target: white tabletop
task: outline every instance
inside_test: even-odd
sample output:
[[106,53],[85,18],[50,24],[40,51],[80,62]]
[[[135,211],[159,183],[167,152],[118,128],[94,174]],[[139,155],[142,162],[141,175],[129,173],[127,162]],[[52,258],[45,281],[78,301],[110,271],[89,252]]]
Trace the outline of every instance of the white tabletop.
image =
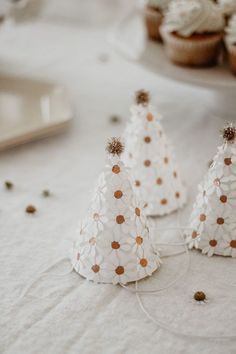
[[[76,274],[71,272],[67,256],[78,222],[86,212],[93,185],[104,163],[104,145],[108,137],[121,134],[128,116],[134,90],[146,87],[152,94],[154,102],[164,114],[163,126],[176,148],[176,154],[182,168],[189,189],[189,203],[181,214],[181,223],[186,225],[199,182],[206,171],[208,162],[213,156],[220,141],[219,130],[225,121],[213,116],[209,110],[212,98],[210,92],[178,84],[156,76],[145,67],[121,57],[106,42],[107,28],[100,26],[89,26],[84,23],[59,23],[44,21],[20,23],[14,28],[0,32],[0,53],[1,71],[65,83],[69,90],[76,109],[75,118],[69,131],[62,135],[35,142],[0,154],[0,177],[2,184],[0,191],[0,267],[1,271],[0,294],[0,352],[8,354],[126,353],[191,354],[199,353],[232,354],[236,353],[236,341],[232,339],[222,339],[221,336],[233,336],[236,332],[236,288],[229,285],[235,281],[235,260],[218,257],[209,258],[197,252],[191,252],[190,271],[170,289],[151,296],[142,296],[143,303],[152,315],[170,329],[161,328],[146,318],[139,306],[135,295],[117,286],[109,285],[97,285],[86,281]],[[184,272],[187,266],[187,255],[163,258],[162,269],[151,278],[140,283],[140,287],[149,288],[166,286]],[[196,290],[204,290],[208,297],[208,303],[202,306],[195,304],[191,298]],[[175,214],[168,218],[154,220],[158,224],[175,226],[177,222]],[[110,124],[109,117],[115,113],[122,117],[122,124]],[[37,207],[36,215],[27,215],[24,210],[29,203]],[[3,184],[6,179],[15,183],[12,191],[5,190]],[[41,191],[47,188],[51,190],[53,196],[46,198],[41,197]],[[198,338],[194,336],[219,336],[219,340]],[[107,61],[100,60],[104,55],[109,57]],[[182,332],[177,336],[170,331]]]

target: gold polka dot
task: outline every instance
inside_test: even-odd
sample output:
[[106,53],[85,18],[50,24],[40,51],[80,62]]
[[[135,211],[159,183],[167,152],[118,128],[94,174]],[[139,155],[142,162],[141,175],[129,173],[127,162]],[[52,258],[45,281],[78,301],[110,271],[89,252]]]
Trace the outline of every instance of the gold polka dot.
[[226,195],[222,195],[220,198],[220,200],[222,203],[226,203],[227,201],[227,196]]
[[138,187],[141,185],[141,182],[138,180],[135,181],[135,186]]
[[197,238],[198,234],[196,231],[193,231],[192,234],[192,239],[193,239]]
[[228,166],[232,164],[232,159],[230,158],[225,158],[224,160],[224,164]]
[[236,248],[236,240],[232,240],[230,243],[230,247],[232,248]]
[[140,217],[141,213],[141,210],[137,207],[136,206],[135,211],[136,216]]
[[89,243],[89,244],[94,245],[96,244],[96,239],[97,238],[94,237],[90,238]]
[[174,178],[177,178],[177,172],[175,170],[173,173]]
[[149,112],[147,115],[147,117],[146,117],[149,122],[153,121],[154,118],[153,117],[152,113]]
[[217,240],[214,239],[209,241],[209,245],[212,247],[216,247],[217,243]]
[[218,218],[217,219],[217,224],[222,225],[224,224],[224,218],[220,217]]
[[176,191],[175,196],[177,199],[180,198],[180,194],[181,193],[177,192]]
[[96,264],[92,266],[91,269],[92,269],[94,273],[98,273],[100,270],[100,266]]
[[161,185],[163,183],[162,178],[157,178],[156,183],[156,184]]
[[99,220],[99,214],[98,213],[94,213],[93,216],[94,220],[97,221]]
[[167,198],[166,200],[165,198],[161,200],[161,205],[166,205],[168,203]]
[[151,161],[149,160],[145,160],[144,162],[144,166],[149,167],[151,165]]
[[143,238],[141,236],[137,236],[136,238],[136,242],[139,246],[140,245],[143,243]]
[[164,158],[164,163],[167,164],[168,164],[169,160],[169,158],[167,157]]
[[114,196],[117,200],[118,199],[122,198],[123,194],[122,191],[118,190],[114,192]]
[[125,219],[123,215],[118,215],[116,218],[116,222],[117,224],[121,224],[125,222]]
[[114,165],[112,168],[112,172],[115,174],[119,174],[120,172],[120,167],[118,165]]
[[203,222],[206,220],[206,215],[205,214],[201,214],[199,217],[200,221]]
[[144,138],[144,142],[148,144],[149,143],[151,142],[151,138],[148,136],[147,136]]
[[115,241],[114,240],[111,244],[112,249],[119,249],[120,247],[120,246],[119,242]]
[[124,267],[122,266],[118,266],[115,270],[116,274],[120,275],[124,274]]
[[140,264],[142,267],[146,267],[148,264],[148,263],[147,259],[143,258],[141,259],[140,260]]
[[80,259],[80,253],[77,253],[77,254],[76,258],[78,262]]

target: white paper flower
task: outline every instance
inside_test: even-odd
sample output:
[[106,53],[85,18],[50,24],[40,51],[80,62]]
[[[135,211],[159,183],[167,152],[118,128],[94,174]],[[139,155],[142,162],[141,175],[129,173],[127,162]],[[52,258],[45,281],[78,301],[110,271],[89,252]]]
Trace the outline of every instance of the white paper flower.
[[118,181],[110,186],[106,196],[108,204],[113,206],[113,208],[122,209],[126,209],[131,199],[133,192],[130,184],[129,184],[126,179],[125,181]]
[[127,252],[131,252],[131,246],[129,240],[130,237],[122,235],[121,233],[116,233],[110,230],[105,232],[102,236],[103,237],[99,237],[98,244],[105,256],[111,256],[113,259],[117,257],[119,258],[126,255],[127,257]]
[[233,222],[228,213],[226,209],[225,211],[224,208],[219,208],[216,210],[217,209],[212,210],[210,214],[208,215],[207,216],[206,222],[207,226],[211,228],[211,233],[214,235],[219,235],[223,236],[224,233],[228,233],[230,229],[232,226],[232,224],[236,226],[236,222]]
[[129,238],[129,242],[131,246],[132,250],[132,252],[136,254],[140,257],[147,251],[150,250],[150,241],[148,229],[142,225],[137,225],[137,227],[133,228],[131,231],[131,237]]
[[205,184],[206,195],[208,196],[214,193],[214,192],[219,196],[228,192],[229,188],[229,176],[225,177],[223,173],[223,170],[218,168],[214,168],[209,175],[208,181]]
[[145,207],[144,203],[136,200],[133,203],[132,207],[131,205],[131,220],[134,220],[136,226],[140,225],[145,226],[146,224],[145,208]]
[[222,161],[221,170],[222,170],[224,175],[226,176],[235,175],[236,173],[236,155],[233,154],[231,150],[230,152],[228,148],[223,154],[222,157]]
[[201,241],[200,239],[199,245],[202,250],[203,255],[204,254],[207,254],[209,257],[213,255],[214,254],[216,249],[219,245],[219,241],[220,237],[216,234],[212,233],[212,229],[206,227],[203,233],[202,234]]
[[85,260],[86,268],[86,276],[88,280],[92,280],[98,282],[103,282],[106,277],[106,268],[104,265],[104,261],[103,257],[99,254],[95,254],[95,255],[91,257],[87,257]]
[[[207,203],[208,202],[208,198],[211,193],[209,193],[209,190],[207,194],[206,190],[206,184],[205,182],[203,183],[198,185],[198,194],[196,200],[196,207],[201,207]],[[207,184],[207,188],[209,185],[210,184]],[[213,190],[212,191],[213,193]]]
[[124,165],[120,160],[120,159],[116,157],[112,157],[108,162],[106,165],[105,170],[105,177],[106,183],[110,184],[117,183],[124,181],[128,176],[127,172],[124,167]]
[[95,187],[94,194],[92,199],[92,203],[94,203],[97,205],[102,206],[105,202],[105,193],[107,189],[107,185],[105,179],[104,173],[102,173],[99,178],[98,182]]
[[105,206],[95,208],[95,206],[92,206],[91,210],[89,211],[88,222],[89,226],[87,227],[91,227],[91,233],[97,234],[96,233],[103,230],[105,224],[108,220],[107,214],[107,210]]
[[122,233],[128,234],[130,230],[131,218],[130,210],[127,208],[124,210],[119,210],[115,209],[115,210],[110,209],[107,213],[108,223],[108,227],[112,228],[116,234]]
[[194,248],[198,248],[200,240],[200,233],[196,230],[192,230],[190,234],[188,236],[186,240],[186,244],[187,243],[189,248],[191,249]]
[[233,213],[236,207],[236,190],[233,191],[226,194],[222,194],[218,199],[218,203],[219,203],[221,208],[225,209],[228,214]]
[[210,209],[208,205],[203,205],[203,207],[199,208],[198,208],[194,206],[193,211],[190,218],[191,222],[191,229],[196,230],[199,234],[200,232],[200,235],[203,230],[207,221],[207,215],[209,215],[210,211]]
[[84,265],[84,259],[85,259],[83,255],[83,249],[81,252],[77,245],[76,243],[75,243],[72,250],[71,255],[71,259],[72,265],[75,269],[78,273],[79,272],[83,269]]
[[229,256],[236,257],[236,229],[234,229],[232,233],[233,234],[225,234],[223,235],[223,239],[221,243],[221,245],[224,250],[224,255]]
[[153,254],[149,254],[148,258],[145,254],[143,256],[137,259],[137,266],[138,272],[140,277],[149,276],[153,273],[156,268],[160,265],[157,260],[158,258]]
[[127,262],[123,262],[116,260],[117,261],[106,265],[106,269],[107,269],[109,273],[109,277],[111,277],[113,285],[114,284],[118,284],[118,283],[122,284],[126,284],[128,282],[132,281],[132,279],[138,278],[137,269],[137,265],[134,259]]

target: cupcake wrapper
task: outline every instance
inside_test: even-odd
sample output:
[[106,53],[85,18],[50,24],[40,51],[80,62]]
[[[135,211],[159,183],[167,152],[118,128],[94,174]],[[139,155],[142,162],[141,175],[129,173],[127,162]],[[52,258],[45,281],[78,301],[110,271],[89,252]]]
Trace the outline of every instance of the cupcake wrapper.
[[151,9],[147,7],[145,10],[145,19],[148,36],[151,39],[156,40],[160,40],[161,38],[159,29],[161,25],[163,17],[161,13],[158,11]]
[[216,64],[218,59],[221,40],[222,38],[221,34],[199,40],[184,39],[174,36],[170,33],[166,31],[161,26],[160,31],[166,45],[166,49],[168,57],[174,62],[181,65],[196,66],[206,66]]
[[236,75],[236,45],[231,44],[226,40],[225,39],[225,44],[228,52],[230,65],[232,73],[235,75]]

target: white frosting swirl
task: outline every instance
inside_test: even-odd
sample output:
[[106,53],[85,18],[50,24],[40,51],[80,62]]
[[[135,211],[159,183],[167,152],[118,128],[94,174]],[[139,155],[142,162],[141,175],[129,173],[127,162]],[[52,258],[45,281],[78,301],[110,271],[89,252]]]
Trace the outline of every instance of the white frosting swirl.
[[236,0],[218,0],[219,5],[223,13],[223,14],[228,16],[233,14],[235,12],[236,14]]
[[171,0],[148,0],[148,5],[155,8],[161,9],[162,11],[166,11]]
[[219,6],[213,3],[212,0],[173,0],[170,4],[169,8],[167,12],[164,24],[164,30],[171,32],[176,32],[184,37],[188,37],[195,33],[214,33],[223,30],[224,26],[224,18]]
[[230,45],[235,45],[236,43],[236,14],[232,16],[225,31],[226,31],[226,39],[227,43],[232,44]]

